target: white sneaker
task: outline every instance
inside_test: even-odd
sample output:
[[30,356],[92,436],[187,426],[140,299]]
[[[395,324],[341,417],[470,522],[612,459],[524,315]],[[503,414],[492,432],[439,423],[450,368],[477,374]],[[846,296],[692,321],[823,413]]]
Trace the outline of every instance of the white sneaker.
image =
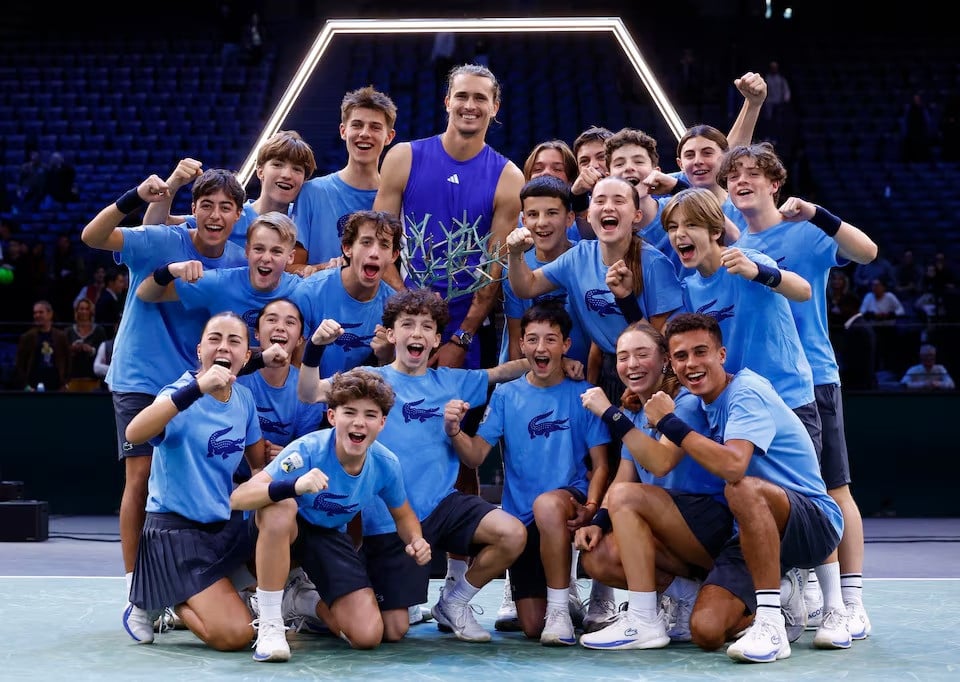
[[432,614],[439,626],[444,626],[450,629],[459,640],[471,642],[487,642],[491,640],[491,634],[480,626],[475,619],[473,614],[474,608],[480,609],[479,613],[483,613],[481,608],[471,604],[455,604],[443,598],[443,594],[432,608]]
[[611,624],[617,617],[617,606],[613,601],[591,597],[588,601],[585,615],[583,619],[583,629],[585,633],[590,633],[595,632],[604,628]]
[[254,645],[256,650],[253,656],[254,660],[260,662],[280,662],[289,660],[291,655],[290,649],[286,639],[284,623],[279,619],[271,620],[258,620],[251,623],[257,630],[257,639]]
[[137,644],[151,644],[154,640],[154,632],[153,623],[155,619],[150,617],[148,612],[128,602],[125,607],[122,616],[122,621],[124,628]]
[[766,663],[790,657],[791,649],[786,633],[784,625],[776,620],[763,618],[758,616],[741,637],[727,648],[727,655],[732,659],[745,662]]
[[658,612],[656,619],[651,622],[644,621],[627,611],[616,615],[614,621],[595,631],[583,634],[580,638],[580,644],[586,648],[604,650],[639,649],[652,649],[666,647],[670,641],[662,612]]
[[792,568],[780,579],[780,601],[785,623],[785,629],[788,641],[792,643],[798,640],[803,633],[806,626],[807,615],[804,594],[804,576],[801,569]]
[[576,637],[572,620],[568,609],[562,608],[548,608],[545,617],[545,625],[540,637],[540,644],[547,646],[570,646],[576,644]]
[[498,610],[494,627],[497,631],[504,632],[517,632],[522,629],[519,621],[515,602],[513,600],[509,577],[505,580],[501,604]]
[[818,580],[809,581],[809,574],[814,569],[806,569],[803,571],[804,579],[804,598],[807,614],[806,630],[816,630],[821,624],[823,613],[823,597]]
[[576,581],[571,579],[569,587],[568,611],[571,620],[575,628],[582,628],[585,615],[585,609],[583,601],[580,596],[579,587]]
[[430,609],[422,608],[419,604],[408,606],[408,622],[411,626],[427,622],[433,619]]
[[851,639],[856,640],[862,640],[867,638],[871,634],[872,626],[869,618],[862,603],[847,603],[846,608],[848,616],[848,626],[850,631]]
[[851,645],[851,636],[846,612],[839,609],[825,609],[820,626],[817,628],[813,643],[814,647],[820,649],[848,649]]
[[155,633],[162,633],[171,630],[179,630],[188,629],[172,607],[166,607],[163,611],[153,622],[153,628]]

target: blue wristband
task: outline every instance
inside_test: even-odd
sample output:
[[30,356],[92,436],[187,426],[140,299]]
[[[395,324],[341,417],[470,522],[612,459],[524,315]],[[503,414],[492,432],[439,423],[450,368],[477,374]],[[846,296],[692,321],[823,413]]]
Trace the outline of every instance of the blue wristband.
[[619,409],[612,405],[604,412],[601,418],[603,422],[607,425],[612,436],[621,441],[627,433],[632,430],[634,426],[630,419]]
[[672,442],[679,447],[686,436],[694,430],[674,413],[669,413],[660,420],[656,426],[657,430]]
[[636,297],[631,294],[623,298],[615,298],[615,301],[628,324],[639,321],[643,319],[643,315]]
[[832,238],[838,233],[842,222],[841,219],[822,207],[817,205],[813,218],[809,221]]
[[133,188],[122,195],[115,202],[116,206],[125,216],[137,210],[147,203],[138,196],[137,188]]
[[172,275],[168,264],[158,267],[153,273],[153,277],[157,284],[161,286],[166,286],[175,280],[176,278]]
[[608,510],[605,508],[599,508],[588,525],[594,525],[599,527],[605,534],[610,532],[612,529],[612,522],[610,518]]
[[173,403],[179,412],[182,412],[203,396],[197,380],[194,380],[175,391],[170,396]]
[[284,479],[271,481],[268,486],[268,495],[273,502],[278,502],[282,500],[296,497],[297,495],[295,488],[296,482],[300,477],[293,479]]
[[766,286],[774,289],[779,286],[782,280],[782,273],[778,268],[756,263],[758,269],[758,273],[752,280],[758,282]]
[[302,365],[309,367],[319,367],[320,362],[325,349],[325,345],[318,345],[311,341],[313,339],[308,339],[305,346],[301,362]]
[[685,190],[690,188],[690,184],[681,178],[677,177],[675,186],[670,192],[670,196],[675,195]]

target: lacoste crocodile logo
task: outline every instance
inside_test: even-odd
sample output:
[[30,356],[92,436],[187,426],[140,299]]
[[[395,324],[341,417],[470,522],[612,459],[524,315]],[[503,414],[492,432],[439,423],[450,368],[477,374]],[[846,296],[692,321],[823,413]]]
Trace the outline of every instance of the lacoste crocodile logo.
[[428,409],[420,409],[416,406],[423,404],[424,399],[409,403],[405,403],[402,408],[402,413],[405,423],[409,423],[410,421],[417,420],[423,424],[427,419],[443,417],[440,413],[440,408],[436,407]]
[[541,435],[548,439],[553,432],[571,429],[568,422],[570,418],[548,421],[545,419],[555,411],[551,410],[536,416],[528,423],[527,429],[531,439]]
[[341,504],[335,500],[347,499],[348,495],[342,495],[330,492],[320,492],[315,498],[313,504],[313,509],[319,511],[325,512],[328,517],[346,514],[354,514],[357,510],[358,505],[356,503],[349,505]]
[[717,298],[711,301],[698,308],[696,312],[704,314],[714,318],[719,323],[727,319],[735,317],[735,313],[733,312],[734,304],[725,307],[715,311],[709,309],[717,303]]
[[232,439],[219,439],[232,430],[232,426],[227,427],[214,432],[208,440],[208,448],[207,457],[210,458],[217,456],[221,456],[225,460],[231,453],[242,451],[243,449],[244,438]]
[[588,310],[595,311],[602,317],[609,315],[615,315],[622,316],[622,313],[616,303],[607,299],[607,296],[613,296],[609,290],[599,289],[591,289],[586,292],[584,299]]
[[[268,418],[262,414],[258,414],[258,417],[262,432],[266,432],[287,435],[290,423],[285,423]],[[275,412],[272,407],[258,407],[256,408],[258,413]]]
[[[368,347],[374,335],[360,335],[345,332],[336,339],[334,343],[339,346],[345,351],[354,350],[360,348]],[[362,326],[362,323],[341,323],[341,327],[344,329],[356,328]]]

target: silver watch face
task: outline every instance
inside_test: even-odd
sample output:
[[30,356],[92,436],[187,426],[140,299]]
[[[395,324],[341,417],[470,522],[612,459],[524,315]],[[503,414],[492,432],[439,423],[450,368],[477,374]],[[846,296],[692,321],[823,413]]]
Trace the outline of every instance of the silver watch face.
[[469,332],[461,332],[457,337],[459,345],[464,347],[468,347],[472,343],[473,337]]

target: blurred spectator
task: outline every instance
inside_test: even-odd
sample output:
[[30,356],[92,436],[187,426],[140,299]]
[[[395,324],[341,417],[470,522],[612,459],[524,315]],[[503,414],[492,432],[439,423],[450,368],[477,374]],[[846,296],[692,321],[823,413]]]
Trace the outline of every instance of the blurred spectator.
[[127,270],[123,269],[110,269],[105,276],[105,286],[97,301],[95,309],[95,318],[102,324],[112,328],[119,323],[120,318],[128,291],[129,284]]
[[887,288],[893,287],[896,280],[896,272],[891,262],[881,254],[871,262],[857,265],[853,273],[853,286],[857,295],[862,297],[870,291],[874,279],[881,279]]
[[767,84],[767,96],[761,113],[767,120],[783,118],[785,107],[790,105],[792,96],[788,80],[781,74],[778,61],[771,61],[768,65],[768,69],[764,77]]
[[923,273],[921,266],[915,260],[913,251],[908,249],[903,252],[900,261],[895,268],[894,292],[902,302],[912,302],[921,292]]
[[936,348],[930,344],[925,344],[920,347],[919,353],[920,363],[909,368],[902,378],[901,383],[911,390],[954,390],[955,384],[944,366],[936,363]]
[[873,325],[876,338],[877,360],[877,370],[895,371],[899,360],[899,346],[896,325],[896,320],[906,314],[902,304],[892,292],[888,291],[886,284],[880,279],[873,279],[871,291],[865,295],[860,307],[860,314]]
[[96,265],[89,283],[82,287],[72,302],[74,306],[81,298],[86,298],[95,304],[98,300],[105,287],[105,283],[106,267],[102,265]]
[[828,287],[826,292],[828,308],[828,323],[831,330],[841,328],[851,317],[859,312],[861,300],[851,289],[849,278],[842,270],[835,268],[831,272],[828,282]]
[[93,364],[99,345],[108,339],[109,334],[103,326],[96,324],[94,317],[94,303],[83,297],[74,307],[74,322],[67,330],[67,337],[70,344],[70,361],[67,377],[66,390],[73,392],[88,392],[100,389],[101,380],[94,371]]
[[46,172],[39,150],[33,150],[26,161],[20,167],[17,183],[17,201],[14,207],[14,212],[26,213],[35,212],[39,209],[45,193],[46,185]]
[[93,365],[94,372],[101,379],[101,387],[104,391],[110,389],[104,381],[112,359],[114,342],[114,338],[110,338],[100,344],[97,350]]
[[65,385],[70,358],[69,343],[65,332],[53,326],[54,315],[52,306],[47,300],[37,300],[33,306],[34,327],[23,333],[19,340],[15,364],[16,388],[34,390],[42,383],[47,391],[59,390]]
[[79,195],[76,182],[76,168],[60,152],[55,152],[50,155],[46,168],[45,177],[44,198],[40,208],[51,210],[79,200]]
[[12,279],[8,284],[4,285],[3,294],[0,298],[0,311],[2,311],[2,319],[10,321],[23,322],[31,318],[30,301],[35,299],[32,284],[29,257],[26,244],[18,238],[11,237],[5,246],[4,257],[4,263],[12,272]]
[[68,234],[60,234],[55,244],[52,260],[53,292],[52,301],[56,316],[61,319],[65,319],[73,312],[75,293],[86,279],[85,270],[86,266],[84,260],[78,253],[74,243]]
[[932,148],[935,141],[937,130],[934,117],[921,92],[915,92],[910,101],[904,108],[901,118],[901,159],[906,162],[920,162],[932,160]]

